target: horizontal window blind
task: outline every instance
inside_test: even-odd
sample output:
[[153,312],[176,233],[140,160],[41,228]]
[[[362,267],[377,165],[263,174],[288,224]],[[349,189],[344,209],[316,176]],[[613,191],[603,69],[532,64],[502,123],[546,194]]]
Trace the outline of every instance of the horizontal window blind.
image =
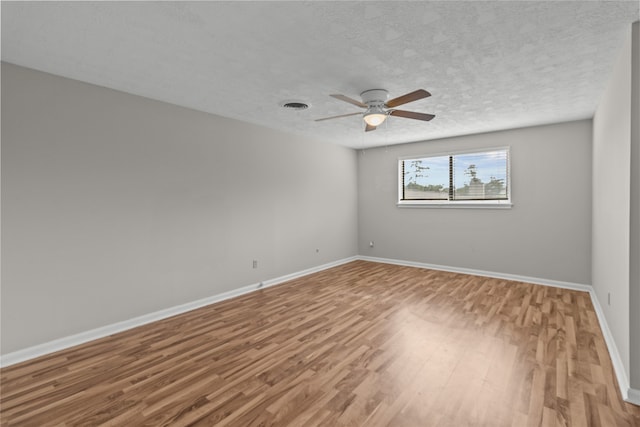
[[480,153],[462,154],[452,156],[453,162],[452,174],[454,185],[453,200],[507,200],[508,153],[505,149],[500,151],[484,152]]
[[454,201],[509,200],[509,150],[505,148],[481,152],[455,154],[405,159],[400,162],[401,196],[401,201]]

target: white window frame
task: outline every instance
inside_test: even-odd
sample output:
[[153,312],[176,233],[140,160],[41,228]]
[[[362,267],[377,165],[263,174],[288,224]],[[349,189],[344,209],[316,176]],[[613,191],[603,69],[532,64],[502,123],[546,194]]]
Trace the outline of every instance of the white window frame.
[[[403,208],[460,208],[509,209],[513,206],[511,194],[512,185],[511,176],[511,157],[510,146],[502,146],[500,147],[491,147],[466,150],[460,150],[437,153],[432,153],[421,155],[415,155],[398,157],[397,165],[398,187],[397,206]],[[408,160],[461,155],[466,154],[472,154],[489,152],[499,150],[507,150],[507,200],[403,200],[403,183],[404,177],[402,173],[402,162]]]

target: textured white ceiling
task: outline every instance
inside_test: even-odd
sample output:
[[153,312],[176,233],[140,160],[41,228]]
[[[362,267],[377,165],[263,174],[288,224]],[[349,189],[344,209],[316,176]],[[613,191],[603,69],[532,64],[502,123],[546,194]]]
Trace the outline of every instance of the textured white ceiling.
[[[12,63],[192,108],[356,148],[384,145],[592,117],[629,25],[639,17],[639,1],[509,2],[85,2],[2,2],[2,60]],[[364,133],[360,116],[315,123],[313,119],[359,111],[356,107],[327,96],[337,92],[359,99],[359,92],[374,88],[386,88],[392,98],[422,87],[432,93],[432,97],[404,105],[403,109],[437,114],[429,123],[392,117],[375,132]],[[299,100],[312,104],[306,111],[291,111],[278,107],[282,100]]]

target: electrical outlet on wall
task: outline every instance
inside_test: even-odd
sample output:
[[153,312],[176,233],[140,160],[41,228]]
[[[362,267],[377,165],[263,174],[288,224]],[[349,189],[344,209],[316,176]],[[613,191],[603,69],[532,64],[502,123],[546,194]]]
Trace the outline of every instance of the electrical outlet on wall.
[[369,243],[369,247],[372,248],[374,247],[374,241],[370,241]]
[[258,267],[258,262],[257,260],[253,260],[253,261],[252,265],[253,269],[257,269]]

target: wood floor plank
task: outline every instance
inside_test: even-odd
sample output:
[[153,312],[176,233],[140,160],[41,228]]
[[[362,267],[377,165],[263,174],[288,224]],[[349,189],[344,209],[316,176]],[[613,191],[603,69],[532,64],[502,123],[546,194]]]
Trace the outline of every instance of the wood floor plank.
[[385,426],[640,426],[640,409],[621,400],[610,358],[588,293],[470,275],[361,261],[357,261],[327,270],[0,370],[0,423],[4,426],[54,426],[58,425],[153,426]]

